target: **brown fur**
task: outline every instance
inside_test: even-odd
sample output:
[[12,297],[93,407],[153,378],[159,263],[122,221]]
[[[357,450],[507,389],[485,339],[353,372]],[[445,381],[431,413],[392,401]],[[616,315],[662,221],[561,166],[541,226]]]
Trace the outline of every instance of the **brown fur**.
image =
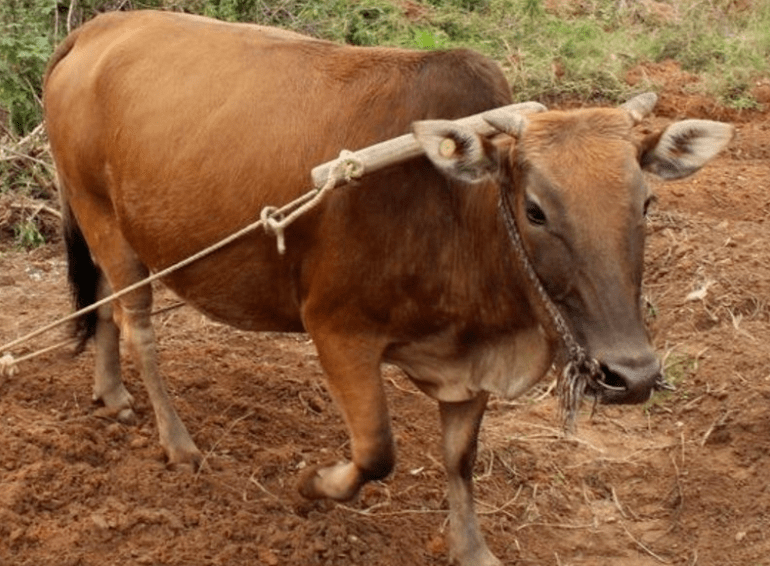
[[[497,209],[499,190],[514,191],[517,220],[538,274],[561,304],[580,341],[609,364],[634,363],[642,376],[636,396],[648,392],[657,369],[638,311],[643,235],[638,229],[644,197],[627,116],[619,109],[534,116],[523,140],[483,145],[490,160],[499,162],[499,173],[470,186],[446,179],[424,156],[335,189],[320,207],[299,219],[286,233],[287,254],[279,256],[273,236],[257,232],[166,278],[165,283],[206,315],[246,330],[309,331],[352,436],[352,463],[313,470],[301,488],[307,497],[351,498],[363,482],[388,475],[393,465],[393,443],[379,368],[385,360],[400,365],[422,388],[440,400],[452,506],[452,553],[463,564],[496,564],[481,537],[473,512],[470,484],[477,432],[487,392],[516,395],[542,377],[552,361],[556,343],[544,334],[535,296],[519,269]],[[225,24],[197,17],[155,12],[102,14],[69,37],[55,53],[46,75],[45,110],[64,205],[98,265],[90,283],[92,296],[125,287],[204,248],[255,219],[264,206],[284,204],[309,189],[311,167],[335,157],[342,148],[353,150],[405,133],[415,120],[458,118],[511,102],[507,84],[497,65],[471,51],[427,52],[342,46],[256,26]],[[150,320],[151,290],[145,287],[98,312],[96,396],[121,415],[131,411],[131,398],[120,380],[117,332],[122,331],[150,394],[163,445],[172,463],[200,463],[201,456],[174,410],[158,372]],[[530,225],[525,217],[526,199],[537,197],[551,216],[548,231]]]

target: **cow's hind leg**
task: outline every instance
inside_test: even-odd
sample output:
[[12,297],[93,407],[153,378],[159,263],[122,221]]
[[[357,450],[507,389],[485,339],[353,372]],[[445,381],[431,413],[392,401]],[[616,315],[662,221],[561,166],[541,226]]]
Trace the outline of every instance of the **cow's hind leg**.
[[501,566],[501,562],[493,555],[487,546],[480,529],[474,508],[472,479],[476,453],[478,433],[488,396],[485,392],[466,402],[453,403],[439,402],[442,429],[444,456],[448,479],[449,525],[449,539],[450,557],[461,566]]
[[326,372],[330,391],[342,412],[351,436],[352,461],[325,467],[318,467],[308,471],[301,482],[300,491],[303,496],[310,498],[329,498],[340,501],[351,499],[365,482],[381,479],[390,473],[394,464],[394,448],[385,394],[379,367],[382,350],[376,343],[368,343],[364,338],[328,336],[315,339],[321,363]]
[[[112,304],[106,304],[98,308],[94,338],[95,344],[95,377],[93,395],[94,401],[102,403],[110,413],[114,415],[123,422],[133,422],[135,418],[133,407],[133,398],[125,387],[121,378],[119,341],[120,337],[119,327],[114,320],[114,310]],[[97,299],[101,299],[111,294],[111,290],[104,276],[100,274],[98,288]]]
[[[132,398],[121,381],[119,365],[119,335],[124,336],[147,391],[155,413],[161,443],[171,464],[190,464],[197,469],[203,458],[175,410],[165,385],[159,374],[154,333],[151,322],[152,286],[146,285],[129,293],[97,311],[80,317],[75,330],[83,345],[90,337],[96,338],[96,366],[94,396],[120,417],[130,418]],[[71,184],[60,171],[59,179],[63,219],[63,228],[68,260],[68,274],[78,309],[91,304],[113,290],[124,289],[148,277],[149,271],[123,236],[106,188],[98,185],[84,186],[82,180]],[[72,187],[78,187],[78,215],[74,213],[71,200]]]
[[[161,444],[167,455],[169,464],[192,465],[196,470],[202,462],[202,456],[175,410],[165,384],[159,373],[154,331],[151,323],[152,289],[150,284],[135,290],[116,300],[112,305],[113,326],[108,321],[109,309],[100,310],[97,325],[97,346],[101,345],[97,358],[97,384],[101,392],[115,389],[115,385],[121,381],[116,367],[118,352],[115,344],[118,338],[118,327],[124,338],[145,386],[155,414]],[[109,232],[105,237],[96,239],[97,244],[91,248],[112,289],[122,289],[134,284],[148,276],[149,272],[125,240],[118,229],[110,229],[118,223],[102,220],[101,225],[105,232]],[[108,286],[103,284],[101,292],[106,292]]]
[[[132,421],[134,416],[132,409],[133,399],[123,385],[120,374],[119,329],[113,320],[113,306],[107,303],[93,312],[82,315],[75,321],[74,332],[79,341],[78,351],[82,350],[89,339],[94,338],[96,351],[95,376],[93,395],[94,401],[103,403],[108,413],[124,421]],[[95,263],[90,249],[69,205],[67,195],[67,187],[60,178],[60,192],[62,199],[62,226],[67,255],[68,277],[77,310],[87,307],[112,293],[104,273]]]
[[142,378],[155,414],[161,444],[167,455],[169,464],[191,465],[195,469],[200,468],[203,458],[173,406],[165,383],[159,374],[154,330],[151,321],[151,291],[148,285],[136,292],[145,299],[131,301],[128,305],[121,301],[120,315],[121,327],[125,335],[133,358]]

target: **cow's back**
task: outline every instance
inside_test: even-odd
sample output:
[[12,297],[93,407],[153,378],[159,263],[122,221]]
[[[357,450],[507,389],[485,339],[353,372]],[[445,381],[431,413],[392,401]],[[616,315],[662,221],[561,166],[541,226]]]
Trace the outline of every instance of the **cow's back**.
[[[263,206],[284,204],[308,189],[311,167],[335,157],[342,148],[353,150],[406,132],[414,120],[430,118],[457,118],[510,102],[509,89],[497,65],[470,51],[428,52],[342,46],[279,30],[242,24],[227,24],[193,16],[158,12],[103,14],[79,29],[68,51],[51,69],[46,83],[45,104],[50,138],[59,173],[77,217],[82,194],[102,203],[143,263],[157,270],[194,253],[257,218]],[[168,278],[167,283],[181,295],[212,316],[243,328],[288,330],[301,328],[297,306],[303,293],[299,280],[306,261],[311,261],[323,209],[304,220],[287,237],[289,253],[279,258],[273,239],[259,232]],[[413,192],[415,188],[396,183],[391,190]],[[330,197],[327,207],[345,196],[343,191]],[[437,172],[423,172],[436,184]],[[415,166],[431,169],[422,159]]]

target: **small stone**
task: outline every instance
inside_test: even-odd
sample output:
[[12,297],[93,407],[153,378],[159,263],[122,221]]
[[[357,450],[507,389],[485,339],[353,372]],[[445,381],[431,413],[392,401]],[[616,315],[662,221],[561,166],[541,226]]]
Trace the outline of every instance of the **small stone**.
[[96,526],[101,529],[106,530],[110,528],[110,526],[106,518],[103,514],[97,513],[91,514],[91,519]]
[[279,564],[279,560],[273,551],[269,549],[262,547],[258,549],[258,557],[260,562],[269,566],[276,566]]
[[435,535],[427,544],[427,551],[433,555],[440,556],[446,555],[447,550],[447,546],[446,542],[445,537],[439,535]]

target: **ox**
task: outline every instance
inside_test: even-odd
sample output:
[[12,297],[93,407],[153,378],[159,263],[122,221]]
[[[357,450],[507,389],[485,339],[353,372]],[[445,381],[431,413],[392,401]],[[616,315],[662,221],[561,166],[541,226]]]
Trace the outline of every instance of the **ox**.
[[[409,132],[412,125],[425,152],[335,189],[286,231],[286,254],[279,254],[272,236],[256,231],[164,279],[165,284],[205,315],[241,329],[309,333],[351,435],[351,461],[314,469],[300,482],[306,497],[349,500],[365,482],[387,476],[394,465],[394,448],[380,367],[387,362],[400,367],[421,389],[438,401],[448,482],[451,557],[463,566],[500,564],[485,544],[473,508],[472,475],[478,431],[489,393],[514,398],[543,377],[559,350],[559,342],[515,256],[497,201],[504,196],[534,270],[579,343],[599,365],[603,375],[592,383],[601,401],[623,403],[645,402],[660,377],[660,366],[647,337],[640,310],[646,208],[651,196],[643,180],[643,169],[672,180],[695,172],[731,139],[732,127],[707,121],[683,121],[636,141],[631,129],[646,110],[636,101],[616,109],[588,109],[510,117],[492,139],[448,121],[508,104],[512,97],[497,65],[468,50],[429,52],[343,46],[278,30],[161,12],[103,14],[71,34],[54,54],[46,78],[44,100],[47,125],[60,184],[71,281],[79,307],[140,280],[252,222],[264,206],[286,203],[308,190],[310,169],[346,148],[353,150]],[[200,465],[201,455],[173,407],[158,369],[151,320],[151,289],[147,285],[81,319],[81,339],[96,338],[95,398],[122,418],[132,417],[132,398],[120,379],[119,336],[123,335],[150,395],[162,444],[170,463]]]

